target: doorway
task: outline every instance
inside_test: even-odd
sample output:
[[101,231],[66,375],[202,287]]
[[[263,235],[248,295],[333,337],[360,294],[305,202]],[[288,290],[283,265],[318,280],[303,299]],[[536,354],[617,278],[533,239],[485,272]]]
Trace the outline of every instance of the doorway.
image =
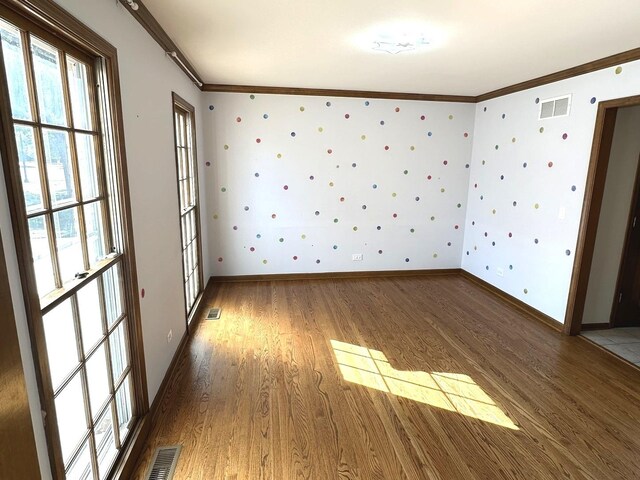
[[[573,335],[582,334],[595,342],[634,363],[640,363],[640,164],[640,96],[601,102],[598,110],[581,223],[565,324],[565,333]],[[630,351],[623,350],[622,345],[632,347]]]

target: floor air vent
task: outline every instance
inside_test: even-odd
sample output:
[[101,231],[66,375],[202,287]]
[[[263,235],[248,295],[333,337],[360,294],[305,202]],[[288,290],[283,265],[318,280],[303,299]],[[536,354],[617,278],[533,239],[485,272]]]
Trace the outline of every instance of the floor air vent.
[[146,479],[149,480],[169,480],[173,479],[174,474],[180,452],[182,447],[179,445],[174,446],[161,447],[156,450],[150,470]]
[[221,312],[221,308],[214,308],[210,309],[208,314],[206,318],[208,319],[206,320],[216,320],[220,319]]

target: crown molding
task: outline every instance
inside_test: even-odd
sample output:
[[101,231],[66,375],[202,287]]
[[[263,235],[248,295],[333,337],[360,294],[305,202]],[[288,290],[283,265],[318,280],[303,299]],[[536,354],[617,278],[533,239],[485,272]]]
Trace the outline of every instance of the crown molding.
[[282,87],[209,84],[204,84],[201,89],[205,92],[255,93],[260,94],[296,95],[313,96],[350,97],[425,101],[442,102],[476,103],[476,97],[472,96],[432,94],[389,92],[354,90],[326,89],[308,88]]
[[620,53],[596,60],[574,67],[563,70],[550,74],[502,88],[476,96],[477,102],[481,102],[506,95],[552,83],[599,70],[640,59],[640,47]]
[[133,10],[129,5],[127,0],[118,0],[124,7],[140,24],[159,45],[163,48],[165,52],[176,52],[177,58],[170,57],[182,71],[186,74],[190,81],[194,81],[190,74],[189,69],[195,78],[200,84],[204,83],[200,75],[187,59],[187,58],[151,13],[141,0],[134,0],[138,6],[138,10]]

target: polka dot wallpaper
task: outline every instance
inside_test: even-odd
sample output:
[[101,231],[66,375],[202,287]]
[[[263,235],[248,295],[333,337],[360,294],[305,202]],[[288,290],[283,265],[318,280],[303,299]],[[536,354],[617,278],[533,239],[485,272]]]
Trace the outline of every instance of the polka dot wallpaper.
[[[473,105],[431,102],[212,93],[204,95],[205,181],[209,218],[203,224],[212,240],[209,246],[215,275],[236,275],[334,271],[463,268],[561,322],[564,317],[573,264],[596,114],[599,101],[640,94],[640,62],[632,62]],[[537,120],[541,100],[572,94],[570,116]],[[363,261],[352,261],[352,254],[363,254]]]
[[[207,206],[210,216],[202,226],[209,228],[210,250],[215,275],[237,275],[337,271],[459,268],[462,254],[475,108],[472,104],[341,98],[212,93],[205,95],[205,149],[211,158],[204,159]],[[362,261],[352,261],[352,254],[362,254]]]
[[[463,268],[559,321],[564,320],[584,193],[598,103],[603,100],[640,94],[640,62],[632,62],[477,104],[462,264]],[[539,100],[561,96],[572,93],[571,115],[538,121]]]

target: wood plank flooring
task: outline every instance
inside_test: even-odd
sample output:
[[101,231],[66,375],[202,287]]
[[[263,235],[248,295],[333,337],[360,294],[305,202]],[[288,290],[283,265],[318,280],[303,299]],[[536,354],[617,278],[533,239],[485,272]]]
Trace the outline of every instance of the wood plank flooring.
[[200,322],[179,365],[179,372],[161,405],[161,421],[154,427],[134,477],[142,480],[155,447],[180,443],[184,445],[174,478],[212,480],[367,479],[484,479],[640,479],[640,372],[603,352],[582,338],[562,336],[459,275],[426,277],[286,281],[220,284],[208,303],[223,308],[221,320]]

